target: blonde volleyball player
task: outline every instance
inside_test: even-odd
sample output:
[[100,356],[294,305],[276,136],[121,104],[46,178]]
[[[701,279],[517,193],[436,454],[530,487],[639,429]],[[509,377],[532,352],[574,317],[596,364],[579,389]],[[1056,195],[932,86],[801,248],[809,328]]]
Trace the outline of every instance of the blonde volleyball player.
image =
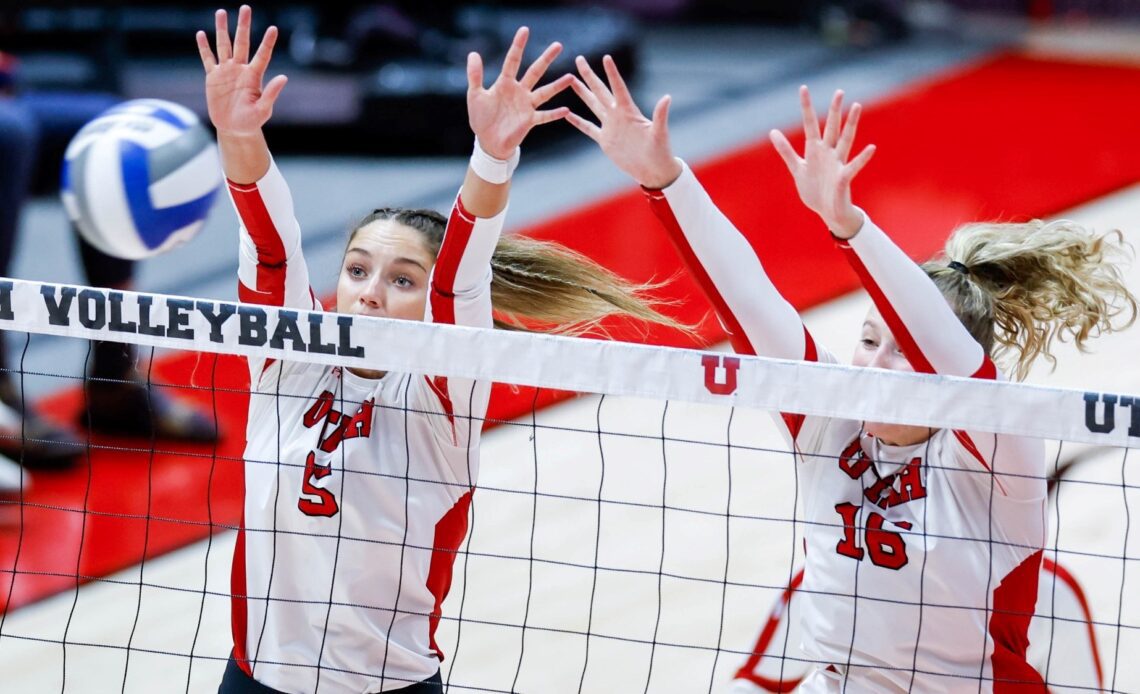
[[[467,514],[478,472],[480,429],[489,399],[490,383],[250,358],[251,390],[245,459],[245,507],[233,562],[233,649],[220,692],[440,692],[442,651],[434,638],[457,550],[467,531]],[[480,56],[468,56],[468,115],[477,146],[449,220],[431,211],[385,208],[368,215],[353,231],[344,254],[335,298],[341,313],[492,327],[492,306],[511,317],[554,330],[574,330],[615,312],[673,325],[639,298],[638,289],[570,251],[520,239],[500,239],[511,176],[522,141],[532,127],[564,117],[565,109],[539,110],[540,106],[569,83],[569,76],[535,87],[561,48],[553,44],[518,78],[528,31],[518,30],[494,85],[484,89]],[[196,36],[205,71],[208,112],[216,130],[230,192],[241,221],[239,293],[243,301],[308,310],[321,309],[311,290],[289,191],[269,152],[262,130],[286,81],[282,75],[262,84],[278,32],[272,26],[250,59],[250,8],[242,6],[232,44],[225,11],[216,15],[216,54],[203,31]]]
[[[799,613],[805,653],[818,665],[800,687],[805,692],[876,692],[1045,691],[1041,676],[1026,662],[1027,628],[1034,610],[1045,535],[1046,482],[1043,442],[1014,436],[782,414],[777,419],[797,455],[804,496],[806,563]],[[1018,377],[1061,336],[1080,345],[1092,334],[1113,329],[1113,318],[1137,309],[1111,260],[1118,250],[1115,236],[1094,236],[1072,223],[982,224],[962,228],[947,241],[944,260],[917,266],[851,201],[850,182],[874,154],[871,146],[849,160],[861,108],[856,104],[841,128],[841,94],[836,93],[822,134],[805,87],[801,95],[806,146],[802,159],[778,131],[771,135],[806,205],[819,214],[875,301],[861,329],[852,362],[858,366],[1001,379],[990,352],[1010,351]],[[650,204],[714,304],[737,352],[832,363],[836,358],[815,344],[793,307],[778,294],[748,242],[718,210],[687,166],[671,154],[667,128],[668,96],[659,101],[650,121],[639,112],[611,59],[605,59],[608,86],[579,58],[581,78],[573,87],[600,121],[596,124],[571,114],[567,118],[645,188]]]

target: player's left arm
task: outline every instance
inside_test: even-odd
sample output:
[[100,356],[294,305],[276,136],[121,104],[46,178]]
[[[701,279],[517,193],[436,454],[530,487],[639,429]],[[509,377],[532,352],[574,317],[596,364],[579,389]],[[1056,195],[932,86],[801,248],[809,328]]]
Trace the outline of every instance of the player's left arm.
[[799,156],[782,133],[772,130],[771,139],[793,176],[798,193],[806,206],[820,216],[836,240],[837,244],[859,276],[915,371],[982,378],[996,378],[996,370],[983,349],[958,320],[940,291],[916,264],[851,201],[851,182],[874,154],[874,145],[869,145],[848,162],[862,110],[858,102],[852,105],[845,123],[841,123],[842,92],[837,91],[831,102],[824,127],[821,133],[806,86],[800,92],[805,140],[803,157]]
[[[477,141],[464,181],[451,213],[444,239],[431,275],[427,319],[433,322],[482,327],[492,327],[491,284],[491,260],[505,220],[511,178],[523,139],[533,127],[565,117],[568,108],[543,110],[539,107],[570,84],[568,74],[540,88],[536,86],[561,50],[561,44],[552,43],[519,78],[518,74],[529,32],[525,27],[518,29],[498,77],[489,89],[483,87],[483,63],[478,53],[470,53],[467,64],[468,86],[467,98],[469,122]],[[491,385],[466,379],[436,377],[429,380],[445,409],[456,416],[484,416]]]
[[[785,137],[776,130],[771,133],[772,141],[792,174],[802,201],[823,219],[877,307],[914,371],[986,379],[1002,378],[992,360],[956,316],[948,302],[924,271],[858,208],[851,201],[851,181],[873,156],[874,146],[870,145],[848,162],[862,108],[857,103],[852,106],[846,122],[841,125],[842,92],[836,92],[821,133],[806,87],[800,89],[806,145],[803,157],[798,156]],[[1040,480],[1041,468],[1040,441],[980,432],[956,431],[959,460],[971,467],[980,467],[997,475],[999,491],[1018,497],[1037,497],[1044,490]]]

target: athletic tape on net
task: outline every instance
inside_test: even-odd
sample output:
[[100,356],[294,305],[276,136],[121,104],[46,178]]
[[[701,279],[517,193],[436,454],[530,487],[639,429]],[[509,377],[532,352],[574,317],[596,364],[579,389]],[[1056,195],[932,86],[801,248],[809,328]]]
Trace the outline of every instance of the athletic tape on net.
[[233,354],[391,371],[460,377],[566,390],[746,407],[853,419],[1005,433],[1103,445],[1140,447],[1140,396],[1134,396],[733,355],[703,351],[385,319],[68,285],[0,279],[0,329],[131,343],[166,348]]

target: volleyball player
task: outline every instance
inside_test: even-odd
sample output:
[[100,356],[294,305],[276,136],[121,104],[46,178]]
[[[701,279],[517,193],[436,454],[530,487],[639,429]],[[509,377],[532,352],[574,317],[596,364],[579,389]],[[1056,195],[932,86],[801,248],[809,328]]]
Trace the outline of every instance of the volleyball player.
[[[807,560],[799,604],[804,650],[817,666],[800,687],[805,692],[874,691],[1045,691],[1043,680],[1025,658],[1045,538],[1046,479],[1043,442],[1022,437],[781,413],[776,419],[796,454],[803,484]],[[805,87],[801,95],[806,147],[801,158],[779,131],[770,134],[805,204],[820,216],[873,299],[852,357],[854,365],[1003,380],[992,355],[1010,354],[1012,373],[1021,378],[1038,355],[1049,358],[1052,341],[1067,337],[1082,347],[1091,335],[1118,328],[1113,319],[1136,312],[1136,304],[1112,262],[1120,235],[1095,236],[1071,222],[969,225],[952,234],[939,261],[916,266],[851,200],[851,181],[873,156],[873,145],[850,158],[861,108],[856,103],[841,128],[841,92],[835,95],[822,133]],[[837,359],[816,344],[791,305],[775,290],[749,243],[717,209],[686,164],[672,156],[667,130],[668,96],[657,103],[651,121],[640,113],[610,58],[605,58],[608,87],[580,57],[574,89],[600,121],[596,124],[572,114],[567,118],[645,188],[649,203],[712,301],[737,351],[780,358],[833,362]],[[774,233],[809,233],[804,230],[770,230]]]
[[[466,533],[468,509],[478,473],[480,432],[491,385],[485,382],[249,358],[251,390],[245,459],[245,507],[233,567],[233,651],[221,687],[221,692],[439,692],[442,653],[435,636],[456,553]],[[539,110],[541,105],[568,85],[570,75],[536,86],[561,47],[554,43],[518,78],[528,31],[522,27],[515,36],[494,85],[485,90],[480,56],[468,56],[468,116],[477,139],[474,154],[449,219],[427,210],[384,208],[367,215],[349,236],[335,294],[339,313],[491,327],[493,307],[508,319],[551,330],[574,331],[614,312],[674,324],[642,301],[636,288],[568,250],[523,239],[500,239],[511,176],[524,138],[532,127],[564,117],[565,109]],[[271,158],[262,130],[287,80],[282,75],[262,84],[278,32],[272,26],[250,59],[250,8],[241,7],[232,44],[225,11],[216,14],[216,55],[203,31],[196,36],[205,70],[208,112],[216,130],[230,193],[241,220],[239,290],[241,300],[308,310],[321,308],[312,292],[288,187]]]

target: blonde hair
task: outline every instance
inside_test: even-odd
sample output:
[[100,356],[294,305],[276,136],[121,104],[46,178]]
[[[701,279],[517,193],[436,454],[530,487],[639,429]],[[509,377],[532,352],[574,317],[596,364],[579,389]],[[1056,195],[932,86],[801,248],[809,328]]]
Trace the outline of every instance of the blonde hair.
[[[644,323],[660,324],[695,336],[693,327],[662,314],[656,307],[672,303],[652,300],[649,294],[659,288],[661,283],[640,284],[629,282],[585,256],[560,245],[517,236],[503,236],[498,242],[491,258],[492,277],[491,294],[496,327],[568,335],[591,333],[605,334],[604,320],[611,316],[626,316]],[[433,257],[438,256],[448,219],[433,210],[398,208],[382,208],[373,211],[354,226],[350,239],[363,227],[377,220],[392,220],[419,231]]]
[[1129,256],[1129,248],[1118,230],[1098,235],[1071,221],[1061,220],[1047,223],[1037,220],[1025,223],[981,223],[962,226],[947,240],[942,261],[929,262],[922,266],[950,303],[963,324],[996,362],[1009,358],[1014,379],[1023,380],[1038,355],[1055,365],[1056,359],[1050,350],[1054,340],[1072,340],[1079,350],[1086,351],[1086,342],[1097,335],[1128,327],[1137,317],[1137,301],[1125,284],[1116,262]]

